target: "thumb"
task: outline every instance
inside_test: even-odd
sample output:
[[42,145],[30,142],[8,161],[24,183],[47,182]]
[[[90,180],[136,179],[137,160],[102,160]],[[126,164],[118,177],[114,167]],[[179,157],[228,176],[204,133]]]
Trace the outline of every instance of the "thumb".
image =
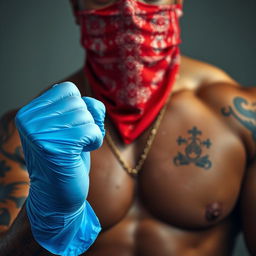
[[105,112],[106,112],[104,104],[102,102],[90,97],[82,97],[87,106],[88,111],[89,111],[94,119],[95,123],[96,124],[97,124],[101,131],[103,138],[105,135],[105,130],[104,126]]

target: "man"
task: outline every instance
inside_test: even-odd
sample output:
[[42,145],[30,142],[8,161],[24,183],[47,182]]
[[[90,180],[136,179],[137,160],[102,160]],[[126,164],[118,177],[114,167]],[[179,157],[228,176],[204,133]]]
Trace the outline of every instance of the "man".
[[[81,178],[88,170],[89,157],[83,151],[91,151],[99,146],[104,135],[103,122],[104,110],[101,104],[87,97],[82,100],[75,86],[69,83],[57,85],[18,112],[17,122],[29,173],[23,171],[19,136],[14,124],[11,114],[3,119],[1,151],[1,165],[2,189],[6,194],[6,199],[1,206],[1,225],[2,235],[0,250],[5,255],[51,255],[39,245],[54,253],[64,255],[71,247],[70,255],[77,255],[74,247],[87,250],[84,255],[145,255],[230,255],[238,232],[243,229],[248,247],[252,255],[256,254],[255,241],[256,224],[254,218],[256,212],[255,155],[255,103],[256,90],[252,88],[242,88],[221,70],[206,64],[184,57],[179,61],[179,35],[178,18],[181,12],[180,3],[171,0],[145,1],[124,0],[116,1],[72,1],[78,24],[81,28],[82,42],[87,51],[88,57],[85,68],[66,80],[73,82],[82,94],[100,99],[105,103],[107,111],[106,127],[107,135],[102,147],[91,153],[90,190],[87,197],[88,182],[87,177]],[[88,220],[84,235],[77,238],[84,220]],[[19,214],[19,206],[29,192],[28,201]],[[68,225],[60,225],[59,217],[68,216]],[[91,206],[85,207],[81,195],[86,197]],[[98,217],[102,230],[96,240],[99,229]],[[30,179],[30,193],[27,185]],[[79,219],[85,211],[85,218]],[[80,139],[87,135],[88,140]],[[95,227],[95,233],[89,227]],[[80,176],[74,177],[78,171]]]

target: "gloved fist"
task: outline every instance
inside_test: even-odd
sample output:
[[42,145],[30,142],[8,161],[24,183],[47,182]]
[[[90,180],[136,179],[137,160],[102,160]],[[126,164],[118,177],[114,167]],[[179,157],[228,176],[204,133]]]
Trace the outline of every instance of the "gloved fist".
[[[80,234],[78,239],[76,236],[82,232],[81,225],[86,225],[85,229],[92,225],[92,233],[99,225],[98,220],[86,199],[89,187],[90,151],[94,150],[100,147],[103,141],[104,133],[104,126],[105,108],[102,103],[94,99],[86,97],[82,99],[79,91],[75,85],[69,82],[65,82],[54,86],[43,94],[21,109],[16,116],[16,123],[20,136],[23,148],[26,163],[30,178],[30,190],[26,206],[29,219],[31,224],[33,235],[40,244],[53,253],[64,255],[76,255],[86,248],[78,249],[77,240],[81,240]],[[56,248],[56,244],[60,243],[59,248]],[[84,230],[86,234],[90,230]],[[85,239],[93,240],[91,237]],[[92,241],[86,242],[90,245]],[[76,246],[71,246],[73,242]],[[49,242],[45,240],[52,240]]]

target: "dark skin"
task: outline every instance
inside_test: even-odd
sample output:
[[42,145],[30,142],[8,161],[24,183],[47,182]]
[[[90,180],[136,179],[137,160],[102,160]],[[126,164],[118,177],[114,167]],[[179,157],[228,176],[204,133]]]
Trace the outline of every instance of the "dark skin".
[[[231,78],[218,68],[186,57],[182,57],[179,77],[175,83],[172,96],[150,152],[139,174],[133,177],[124,170],[105,141],[102,147],[92,153],[92,166],[90,176],[90,189],[88,199],[100,220],[103,230],[94,244],[84,255],[95,256],[169,256],[198,255],[202,256],[231,255],[237,234],[242,230],[251,255],[256,255],[256,225],[255,221],[256,209],[256,188],[255,135],[256,131],[255,116],[256,89],[252,87],[241,87]],[[1,208],[7,209],[11,217],[8,223],[1,225],[2,235],[0,250],[5,255],[51,255],[44,250],[34,241],[27,218],[25,208],[18,207],[12,199],[1,203]],[[1,167],[1,183],[10,184],[29,181],[28,175],[22,168],[22,164],[19,158],[12,158],[20,144],[19,138],[13,122],[13,114],[5,119],[7,129],[2,129],[3,141],[1,145],[1,160],[5,162],[5,168]],[[126,161],[134,166],[146,143],[151,127],[130,145],[124,145],[108,119],[106,125]],[[90,87],[81,71],[66,79],[75,83],[83,95],[90,95]],[[94,8],[110,4],[115,1],[100,0],[80,1],[80,7],[85,8],[82,4],[87,4]],[[27,197],[28,192],[28,184],[17,185],[14,195]],[[158,3],[174,3],[166,0]],[[247,101],[240,104],[241,99]]]

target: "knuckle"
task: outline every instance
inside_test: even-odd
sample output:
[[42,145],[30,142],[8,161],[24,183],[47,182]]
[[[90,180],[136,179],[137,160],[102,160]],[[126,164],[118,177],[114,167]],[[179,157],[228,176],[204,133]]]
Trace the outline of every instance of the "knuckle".
[[86,104],[85,103],[82,99],[81,97],[77,97],[75,100],[77,101],[77,106],[82,109],[87,110]]
[[63,82],[58,85],[62,87],[60,88],[65,91],[70,92],[71,95],[80,95],[80,93],[77,87],[74,83],[67,81],[68,82]]
[[105,105],[100,101],[96,99],[89,97],[85,97],[85,101],[89,110],[94,111],[105,113],[106,109],[105,111]]
[[103,137],[101,132],[99,128],[96,124],[90,124],[88,128],[90,134],[89,137],[90,141],[88,147],[91,152],[91,150],[95,150],[97,149],[102,145],[103,141]]

